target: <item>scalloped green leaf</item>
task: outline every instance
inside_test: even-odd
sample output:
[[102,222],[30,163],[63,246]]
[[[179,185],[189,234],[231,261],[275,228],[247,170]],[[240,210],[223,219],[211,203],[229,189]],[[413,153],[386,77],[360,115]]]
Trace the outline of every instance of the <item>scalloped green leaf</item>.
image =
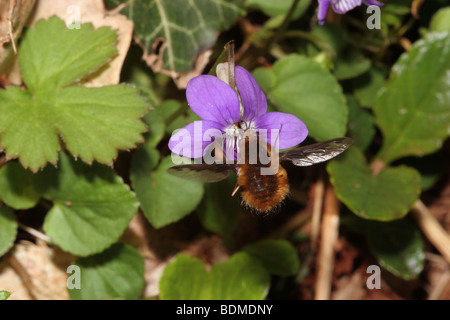
[[270,275],[257,259],[244,252],[239,252],[223,263],[213,265],[210,271],[206,271],[204,266],[200,259],[191,257],[185,254],[179,254],[166,268],[160,280],[160,299],[165,300],[261,300],[266,298],[270,283]]
[[286,240],[263,240],[246,246],[242,249],[255,258],[259,259],[262,264],[270,274],[284,276],[295,275],[298,271],[300,267],[300,262],[295,248]]
[[103,27],[95,30],[90,23],[82,24],[79,29],[68,29],[63,20],[53,15],[47,20],[41,20],[36,23],[34,28],[27,30],[19,49],[19,58],[22,75],[29,90],[35,93],[42,91],[52,91],[78,81],[83,77],[96,70],[102,65],[110,60],[117,51],[115,44],[117,37],[116,32],[108,27]]
[[428,33],[425,38],[416,42],[410,50],[401,56],[394,66],[390,77],[384,89],[377,97],[374,109],[376,121],[382,132],[384,137],[383,145],[377,157],[387,163],[406,156],[421,156],[438,150],[442,145],[444,139],[450,135],[450,72],[450,31]]
[[415,170],[406,166],[392,167],[388,167],[384,169],[377,175],[373,176],[370,169],[366,163],[364,156],[360,150],[356,147],[351,147],[342,155],[328,163],[327,167],[335,192],[339,199],[357,215],[363,218],[384,221],[399,219],[405,216],[418,198],[420,194],[420,174]]
[[163,159],[155,171],[154,169],[160,156],[156,157],[156,150],[152,147],[148,145],[144,145],[144,147],[137,150],[133,156],[130,175],[133,187],[140,201],[142,211],[146,217],[154,227],[159,228],[179,220],[193,211],[200,202],[203,196],[203,183],[188,181],[174,176],[168,173],[167,169],[174,165],[170,156]]
[[[344,136],[346,131],[347,117],[348,112],[344,96],[341,88],[334,77],[317,63],[309,58],[294,54],[288,56],[277,61],[269,72],[272,73],[271,78],[275,77],[276,81],[265,82],[261,79],[265,86],[271,85],[273,86],[264,88],[268,98],[280,111],[296,115],[304,122],[309,130],[309,134],[317,140],[321,141]],[[259,83],[261,76],[266,76],[268,71],[264,69],[256,69],[253,74]]]
[[18,225],[13,211],[5,206],[0,206],[0,256],[6,253],[13,245],[16,237]]
[[80,288],[68,289],[71,298],[75,300],[90,300],[113,299],[121,298],[124,299],[137,299],[140,297],[145,284],[144,273],[144,260],[140,254],[130,246],[119,243],[101,253],[88,257],[80,258],[74,262],[74,265],[79,267],[80,279]]
[[[137,143],[143,140],[142,133],[147,129],[140,119],[148,109],[147,103],[139,97],[137,89],[122,85],[107,86],[99,88],[88,88],[77,86],[65,87],[88,72],[93,71],[108,60],[115,51],[114,43],[116,38],[115,33],[108,28],[93,29],[89,24],[83,24],[80,29],[68,29],[60,18],[52,17],[47,21],[43,20],[38,22],[35,29],[30,29],[21,44],[19,51],[19,58],[23,75],[29,90],[12,87],[0,91],[0,126],[1,144],[9,158],[18,158],[24,167],[36,171],[48,162],[56,163],[62,140],[71,153],[89,163],[95,160],[110,165],[119,151],[134,148]],[[48,42],[54,43],[50,48],[44,45]]]
[[31,182],[33,176],[32,172],[25,169],[17,162],[8,162],[7,164],[0,168],[0,200],[9,206],[17,210],[33,208],[39,200],[39,195],[35,190]]
[[154,51],[153,45],[160,39],[164,39],[167,45],[163,49],[163,60],[162,67],[167,70],[171,70],[180,73],[193,69],[197,56],[204,50],[213,46],[217,38],[218,31],[223,30],[232,25],[237,17],[245,13],[242,2],[238,0],[213,0],[191,1],[156,0],[107,0],[106,4],[109,9],[125,3],[125,8],[120,12],[135,22],[134,34],[150,54]]
[[33,181],[36,190],[46,199],[52,202],[53,206],[46,216],[43,227],[47,235],[51,238],[52,242],[59,246],[64,250],[77,255],[84,256],[100,252],[113,244],[120,237],[138,208],[139,204],[134,194],[124,182],[111,168],[95,163],[91,166],[76,160],[62,152],[57,168],[49,166],[37,174]]

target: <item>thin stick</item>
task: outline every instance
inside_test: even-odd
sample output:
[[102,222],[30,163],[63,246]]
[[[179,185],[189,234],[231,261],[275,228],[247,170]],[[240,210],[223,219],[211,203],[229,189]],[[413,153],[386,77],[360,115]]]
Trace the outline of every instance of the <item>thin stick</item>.
[[449,233],[445,230],[437,220],[431,213],[421,200],[417,200],[412,210],[412,215],[421,230],[438,251],[442,254],[443,258],[450,264],[450,237]]
[[311,250],[314,254],[317,250],[318,238],[319,240],[320,222],[322,213],[324,197],[324,182],[322,178],[319,179],[315,186],[314,191],[314,195],[313,210],[311,222]]
[[338,236],[339,216],[339,203],[335,195],[332,186],[327,186],[325,193],[325,197],[323,218],[321,234],[322,234],[317,263],[317,275],[315,287],[315,300],[329,300],[331,295],[331,290],[334,262],[334,246]]
[[19,227],[23,230],[36,237],[37,238],[42,240],[47,243],[51,243],[51,239],[46,235],[35,229],[25,225],[21,223],[18,223]]

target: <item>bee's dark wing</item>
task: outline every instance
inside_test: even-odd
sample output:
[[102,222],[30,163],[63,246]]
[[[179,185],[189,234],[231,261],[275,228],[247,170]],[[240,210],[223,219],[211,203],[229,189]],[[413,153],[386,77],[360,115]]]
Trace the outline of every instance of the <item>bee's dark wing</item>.
[[299,166],[309,166],[318,163],[326,161],[338,155],[344,151],[353,143],[353,138],[344,137],[342,138],[337,138],[330,140],[310,145],[300,147],[283,152],[280,153],[280,160],[287,160],[291,161],[294,165]]
[[225,179],[228,175],[230,170],[236,166],[232,164],[189,164],[187,165],[180,165],[169,168],[168,172],[173,175],[184,179],[192,181],[209,183],[213,182],[217,182]]

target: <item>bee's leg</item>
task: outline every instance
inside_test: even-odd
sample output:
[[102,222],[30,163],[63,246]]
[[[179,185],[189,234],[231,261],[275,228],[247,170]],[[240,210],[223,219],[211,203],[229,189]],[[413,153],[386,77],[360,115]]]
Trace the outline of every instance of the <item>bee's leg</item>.
[[236,184],[231,195],[232,196],[234,196],[239,189],[240,187],[240,186],[236,181]]

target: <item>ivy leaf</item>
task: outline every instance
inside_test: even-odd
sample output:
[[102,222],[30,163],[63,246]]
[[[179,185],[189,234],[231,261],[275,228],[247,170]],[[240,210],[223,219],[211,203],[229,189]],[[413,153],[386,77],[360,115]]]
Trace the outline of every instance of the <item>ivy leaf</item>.
[[18,225],[16,221],[14,213],[8,208],[4,206],[0,206],[0,256],[6,253],[13,245],[16,237]]
[[77,300],[93,300],[123,298],[126,299],[138,299],[140,296],[145,284],[144,275],[144,261],[142,257],[136,250],[129,246],[124,244],[118,243],[101,253],[76,260],[74,264],[80,268],[80,289],[68,289],[69,293],[72,299]]
[[57,169],[53,167],[47,167],[37,174],[33,182],[37,191],[45,198],[53,202],[53,206],[46,216],[43,227],[46,233],[54,243],[64,250],[77,255],[84,256],[100,252],[118,240],[133,216],[137,211],[139,204],[134,195],[120,177],[116,175],[111,168],[95,163],[91,166],[75,160],[64,153],[61,153]]
[[150,145],[145,145],[144,147],[136,151],[133,157],[130,175],[133,187],[140,201],[143,212],[152,225],[158,228],[162,227],[179,220],[194,210],[200,202],[203,196],[203,184],[201,183],[188,181],[174,176],[167,172],[167,169],[173,165],[171,157],[169,156],[163,159],[157,169],[153,170],[157,164],[156,151]]
[[191,257],[185,254],[179,254],[166,268],[160,280],[160,298],[163,300],[262,300],[266,297],[270,283],[270,275],[261,265],[259,261],[243,251],[234,255],[225,262],[213,265],[208,273],[199,259]]
[[420,193],[420,176],[416,170],[405,166],[393,167],[384,168],[378,175],[373,176],[370,169],[367,165],[363,153],[356,147],[351,147],[342,155],[338,158],[329,162],[327,166],[328,171],[337,196],[346,205],[357,215],[363,218],[384,221],[399,219],[406,215],[409,210],[417,199]]
[[35,191],[31,182],[33,176],[32,172],[25,169],[17,162],[8,162],[7,164],[0,168],[0,200],[9,206],[17,210],[24,209],[28,209],[34,207],[39,199],[39,194]]
[[288,113],[296,115],[305,123],[309,130],[309,134],[317,140],[321,141],[343,136],[346,132],[347,116],[348,111],[345,102],[345,98],[339,85],[334,77],[317,63],[309,58],[294,54],[288,56],[279,60],[275,63],[270,71],[266,69],[256,69],[253,74],[259,83],[260,79],[268,73],[272,73],[270,77],[271,81],[261,81],[266,85],[272,85],[269,87],[261,87],[265,90],[269,100],[282,111]]
[[246,246],[243,250],[252,256],[260,260],[262,264],[270,274],[284,276],[294,275],[299,271],[300,264],[297,253],[293,246],[285,240],[264,240]]
[[[60,146],[60,139],[64,141],[69,151],[74,155],[89,163],[95,160],[109,165],[117,155],[117,149],[132,149],[138,141],[142,141],[142,134],[146,129],[140,119],[147,110],[147,104],[138,95],[137,89],[123,85],[107,86],[99,88],[64,87],[78,79],[89,71],[93,71],[108,60],[114,52],[115,33],[106,27],[95,30],[88,24],[81,25],[81,29],[67,29],[64,23],[58,17],[52,17],[47,21],[43,20],[38,22],[35,28],[28,31],[19,49],[19,57],[24,80],[30,90],[10,87],[0,92],[0,124],[1,146],[6,149],[7,156],[11,158],[19,158],[23,166],[36,171],[48,162],[56,163]],[[50,41],[55,45],[49,54],[49,48],[42,45]]]
[[[417,41],[409,51],[401,56],[393,68],[391,76],[385,87],[376,100],[374,109],[376,121],[384,136],[383,146],[378,155],[386,164],[405,156],[421,156],[438,150],[442,146],[443,140],[450,135],[450,80],[449,76],[450,62],[450,31],[428,33],[424,39]],[[424,83],[423,79],[431,80]]]
[[120,12],[135,22],[135,34],[148,53],[154,52],[154,45],[158,43],[158,39],[164,39],[165,43],[160,49],[162,58],[155,51],[153,59],[161,61],[163,69],[182,73],[192,70],[196,59],[200,52],[212,47],[215,43],[218,31],[223,30],[232,25],[237,17],[245,12],[240,0],[213,0],[191,1],[155,0],[107,0],[106,4],[109,9],[124,3],[126,7]]

